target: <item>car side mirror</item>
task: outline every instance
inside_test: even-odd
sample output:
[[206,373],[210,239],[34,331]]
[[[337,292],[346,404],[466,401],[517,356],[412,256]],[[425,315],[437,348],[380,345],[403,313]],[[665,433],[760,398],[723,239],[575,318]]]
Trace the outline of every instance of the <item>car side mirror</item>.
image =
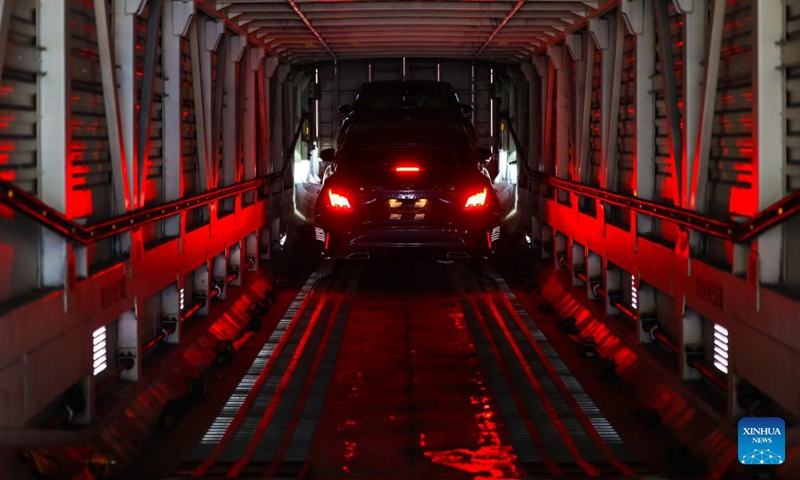
[[480,148],[477,148],[477,155],[480,160],[483,164],[487,164],[492,159],[493,155],[492,151],[490,149],[482,147],[478,147]]
[[473,108],[471,105],[467,104],[462,104],[461,107],[464,114],[467,115],[471,114],[473,112]]
[[352,107],[349,105],[342,105],[338,107],[338,112],[343,115],[348,116],[352,111]]
[[335,157],[335,149],[331,148],[327,148],[329,149],[324,149],[319,153],[319,157],[322,161],[327,162],[333,162],[333,161]]

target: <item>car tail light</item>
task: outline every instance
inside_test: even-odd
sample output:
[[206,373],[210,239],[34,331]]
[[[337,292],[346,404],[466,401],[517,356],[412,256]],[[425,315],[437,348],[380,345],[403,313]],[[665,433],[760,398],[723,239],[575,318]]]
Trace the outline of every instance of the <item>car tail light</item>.
[[348,198],[340,194],[336,193],[332,190],[329,190],[328,195],[331,207],[336,209],[345,210],[349,210],[352,208]]
[[420,171],[420,167],[416,166],[399,166],[395,168],[395,172],[400,173],[416,173]]
[[467,200],[465,206],[466,209],[482,208],[486,205],[487,195],[487,189],[485,188],[480,192],[476,193],[470,196]]

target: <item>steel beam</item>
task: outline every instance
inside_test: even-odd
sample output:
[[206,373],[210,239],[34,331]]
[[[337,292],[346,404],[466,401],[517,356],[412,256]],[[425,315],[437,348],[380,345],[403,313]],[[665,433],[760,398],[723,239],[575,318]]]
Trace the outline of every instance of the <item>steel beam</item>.
[[655,13],[658,36],[658,43],[662,68],[660,73],[664,79],[664,92],[667,114],[670,147],[671,169],[673,177],[673,200],[676,206],[681,206],[683,169],[683,145],[678,93],[677,95],[677,85],[675,77],[668,5],[669,0],[655,0]]
[[[694,173],[697,168],[695,161],[698,146],[697,142],[702,128],[701,119],[704,85],[704,59],[713,60],[706,53],[706,38],[709,28],[707,14],[708,0],[692,0],[682,5],[684,25],[682,29],[683,41],[683,91],[682,99],[683,109],[682,120],[684,133],[682,158],[684,162],[681,169],[683,176],[681,180],[681,206],[687,208],[694,203]],[[712,71],[706,69],[706,73],[714,75],[714,85],[710,87],[716,90],[716,78],[718,74],[719,60]],[[711,100],[711,109],[707,111],[713,121],[715,96]],[[717,34],[721,43],[721,29]],[[719,20],[724,22],[724,10],[723,15]],[[692,242],[697,246],[697,239]],[[705,88],[710,88],[706,83]],[[713,28],[711,34],[714,35]]]
[[548,52],[555,70],[556,91],[555,106],[555,134],[556,138],[555,153],[555,173],[557,177],[566,179],[570,178],[569,163],[569,143],[570,115],[569,92],[572,88],[571,83],[572,78],[568,67],[570,59],[564,45],[552,47]]
[[[165,79],[162,109],[163,134],[164,192],[166,202],[178,200],[184,193],[182,161],[182,136],[181,39],[193,14],[179,7],[184,3],[180,1],[169,0],[164,7],[162,38],[163,74]],[[178,237],[181,233],[181,216],[174,216],[165,220],[164,229],[166,237]]]
[[[753,22],[752,88],[753,98],[752,109],[754,153],[753,162],[757,171],[755,175],[758,191],[758,210],[761,211],[786,196],[785,157],[785,121],[783,114],[785,108],[783,95],[775,94],[786,90],[785,75],[781,68],[782,62],[781,43],[783,39],[782,34],[784,3],[780,0],[760,0],[752,4]],[[784,239],[783,227],[779,226],[766,231],[758,237],[758,269],[755,281],[765,285],[778,285],[783,279],[783,270],[790,267],[786,259],[790,258],[788,248],[797,248],[797,239]]]
[[583,183],[588,183],[589,163],[589,146],[591,130],[591,109],[593,86],[593,77],[595,66],[595,57],[596,41],[589,35],[585,35],[585,60],[582,64],[583,69],[579,73],[582,80],[582,90],[580,94],[579,112],[580,118],[579,128],[575,129],[579,132],[579,139],[577,145],[577,181]]
[[154,85],[156,78],[157,44],[163,9],[163,0],[150,0],[147,35],[146,40],[142,84],[140,96],[138,121],[136,130],[137,138],[137,155],[136,153],[139,190],[138,205],[144,206],[146,197],[148,162],[150,137],[150,126],[152,114],[152,106],[154,94]]
[[[216,100],[219,104],[221,123],[218,127],[222,135],[221,179],[221,186],[228,186],[236,183],[237,168],[243,119],[239,107],[239,100],[246,93],[240,90],[236,69],[240,59],[236,54],[239,49],[233,48],[234,38],[242,38],[238,36],[227,35],[227,48],[221,48],[218,63],[218,69],[222,70],[222,92]],[[242,64],[238,74],[243,77],[248,73],[247,66]],[[222,50],[227,50],[223,57]],[[220,63],[224,59],[224,63]]]
[[483,44],[476,53],[475,57],[479,56],[483,51],[492,41],[495,37],[508,23],[511,19],[522,7],[525,3],[526,0],[518,0],[515,6],[510,10],[506,16],[495,28]]
[[554,152],[555,146],[552,141],[552,132],[554,128],[555,116],[555,101],[553,95],[556,84],[556,72],[553,64],[548,58],[546,76],[547,88],[542,92],[544,96],[543,102],[545,106],[545,118],[543,136],[544,153],[542,157],[542,164],[539,170],[549,174],[555,174],[555,163]]
[[335,61],[336,55],[327,44],[317,29],[313,26],[294,0],[287,0],[290,5],[300,18],[301,20],[315,36],[323,47],[329,52],[331,56]]
[[[136,64],[135,47],[136,43],[135,20],[138,8],[127,0],[113,0],[114,26],[112,43],[111,31],[104,19],[108,18],[105,3],[100,1],[94,2],[98,41],[101,60],[100,64],[101,70],[112,160],[112,165],[120,164],[125,172],[126,183],[122,190],[115,184],[115,203],[118,210],[114,213],[121,214],[129,208],[139,208],[138,199],[139,186],[137,182],[138,175],[135,143],[136,117]],[[120,197],[125,199],[126,209],[120,210]],[[112,138],[115,129],[119,138]],[[117,154],[117,147],[121,143],[121,150]],[[112,57],[111,45],[115,49]]]
[[[231,85],[226,85],[229,65],[228,55],[229,47],[228,43],[229,37],[224,32],[216,49],[217,56],[215,69],[212,73],[215,77],[213,90],[210,88],[206,91],[211,91],[211,122],[208,129],[211,147],[211,163],[210,168],[213,173],[212,187],[216,188],[219,184],[220,176],[224,175],[224,168],[227,162],[222,151],[221,143],[233,140],[225,136],[226,129],[223,125],[223,108],[226,91]],[[234,71],[234,84],[235,82],[235,69]],[[210,55],[208,59],[210,64]]]
[[[39,102],[39,128],[47,133],[47,137],[39,135],[38,158],[40,185],[37,190],[40,200],[64,215],[71,216],[68,205],[68,173],[69,164],[65,165],[65,161],[70,158],[71,132],[70,126],[71,114],[71,84],[68,63],[70,55],[69,0],[54,0],[37,4],[37,15],[39,23],[39,45],[41,49],[41,64],[43,75],[38,76],[38,95],[48,100]],[[42,228],[41,281],[43,286],[60,288],[64,285],[67,273],[67,245],[64,239],[47,229]]]
[[708,198],[707,191],[709,159],[716,102],[722,40],[725,18],[726,0],[712,0],[711,30],[705,55],[704,68],[704,79],[702,83],[702,102],[700,106],[698,130],[693,155],[693,171],[688,208],[696,210],[701,213],[707,213]]
[[108,135],[109,154],[111,158],[112,181],[114,185],[114,213],[120,215],[131,209],[135,203],[131,199],[132,191],[129,181],[128,162],[125,155],[124,137],[117,86],[114,56],[112,51],[111,32],[108,22],[108,15],[105,2],[94,2],[95,26],[97,30],[97,45],[100,56],[100,74],[103,84],[103,104],[106,116],[106,128]]
[[[631,20],[632,28],[636,35],[635,46],[635,155],[634,196],[647,200],[653,200],[655,196],[655,164],[654,160],[655,148],[655,103],[653,83],[653,77],[655,73],[655,24],[653,3],[648,0],[634,0],[630,5],[636,5],[636,10],[641,13],[640,17],[630,17],[641,21]],[[653,233],[653,218],[643,214],[636,214],[636,229],[639,235],[648,235]]]
[[[257,165],[258,149],[261,148],[258,141],[259,137],[256,127],[257,113],[266,101],[256,94],[259,83],[256,76],[263,75],[263,68],[264,50],[258,47],[248,47],[245,54],[248,58],[246,70],[241,73],[246,76],[244,99],[243,129],[244,133],[244,151],[242,180],[253,180],[258,174]],[[262,142],[266,141],[262,136]]]
[[193,94],[195,118],[195,130],[197,146],[197,156],[200,179],[199,183],[201,189],[208,190],[212,189],[209,155],[210,146],[208,142],[206,112],[209,108],[204,95],[204,85],[205,81],[201,65],[203,36],[204,22],[203,18],[199,18],[191,23],[189,35],[190,39],[191,61],[193,84]]
[[[602,133],[606,139],[606,149],[604,155],[603,184],[605,188],[614,191],[618,189],[617,143],[619,128],[619,111],[622,69],[623,63],[625,32],[625,25],[618,14],[613,20],[612,25],[613,32],[611,46],[609,53],[611,60],[609,93],[610,99],[607,112],[606,130]],[[607,74],[604,70],[604,81]]]

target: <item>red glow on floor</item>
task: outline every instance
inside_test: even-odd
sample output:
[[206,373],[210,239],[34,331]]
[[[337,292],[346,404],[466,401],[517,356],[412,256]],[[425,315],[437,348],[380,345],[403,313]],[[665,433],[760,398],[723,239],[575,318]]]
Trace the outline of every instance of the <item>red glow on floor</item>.
[[[430,458],[432,462],[476,474],[475,479],[519,478],[519,473],[516,467],[516,456],[513,452],[513,447],[503,445],[499,432],[499,425],[494,421],[495,415],[491,403],[491,397],[485,396],[480,397],[470,396],[470,404],[476,407],[477,412],[474,416],[479,435],[479,447],[473,450],[465,448],[425,452],[425,456]],[[420,446],[425,447],[424,439],[425,435],[421,433]],[[478,380],[476,384],[482,384]]]

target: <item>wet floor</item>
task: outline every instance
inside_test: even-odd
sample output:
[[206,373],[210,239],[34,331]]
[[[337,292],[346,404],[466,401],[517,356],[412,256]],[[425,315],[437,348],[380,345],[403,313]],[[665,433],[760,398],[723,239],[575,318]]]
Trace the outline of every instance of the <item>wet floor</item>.
[[172,469],[171,478],[227,478],[282,475],[315,478],[521,478],[526,477],[621,478],[654,471],[635,452],[584,389],[504,281],[481,280],[467,266],[395,261],[391,263],[347,267],[328,280],[310,280],[294,301],[210,426],[181,465]]

